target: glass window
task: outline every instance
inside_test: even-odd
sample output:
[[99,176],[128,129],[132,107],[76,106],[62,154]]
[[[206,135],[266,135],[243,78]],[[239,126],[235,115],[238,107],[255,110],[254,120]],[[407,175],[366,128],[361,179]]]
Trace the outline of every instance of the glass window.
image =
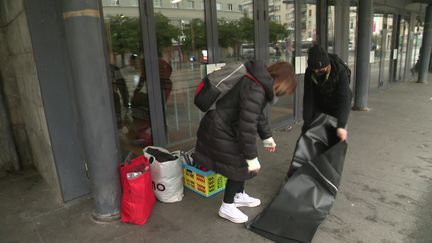
[[110,67],[113,96],[119,139],[123,154],[124,155],[130,152],[141,155],[143,147],[153,144],[152,139],[147,86],[145,65],[144,64],[140,22],[139,19],[139,8],[128,6],[126,12],[124,7],[113,8],[108,5],[103,4],[103,9],[104,25],[106,30]]
[[171,3],[171,7],[174,8],[179,8],[179,3]]
[[371,51],[373,51],[373,63],[371,63],[370,80],[370,84],[369,88],[372,92],[377,90],[379,86],[380,72],[380,67],[382,47],[383,36],[384,32],[383,26],[384,20],[384,15],[382,14],[374,14],[373,22],[372,43]]
[[254,28],[252,14],[253,5],[251,1],[244,0],[242,6],[243,12],[228,13],[218,9],[217,11],[218,29],[220,56],[221,62],[230,63],[242,63],[246,60],[250,59],[254,59],[255,55],[254,32]]
[[153,0],[154,7],[160,7],[158,8],[162,7],[162,3],[160,2],[163,0]]
[[388,15],[385,19],[384,25],[385,29],[385,41],[383,44],[383,72],[382,85],[388,85],[390,82],[390,72],[391,58],[391,54],[393,50],[392,46],[393,32],[393,15]]
[[233,5],[232,4],[228,4],[228,9],[229,11],[233,11]]
[[218,11],[222,10],[222,4],[220,3],[216,3],[216,10]]
[[167,145],[172,149],[189,149],[194,145],[196,133],[202,114],[196,107],[193,102],[195,90],[206,70],[205,65],[207,62],[207,45],[206,28],[203,10],[194,8],[195,2],[198,6],[203,5],[204,0],[196,1],[188,1],[185,9],[181,9],[181,4],[179,10],[167,9],[154,9],[155,26],[156,32],[160,82],[163,98],[162,102],[164,111]]
[[[269,1],[269,7],[273,6],[273,11],[269,12],[270,19],[272,19],[269,24],[269,50],[268,63],[271,64],[280,61],[285,61],[293,63],[295,50],[294,49],[295,34],[294,30],[295,22],[295,10],[293,1]],[[280,97],[279,101],[274,105],[271,106],[271,119],[274,124],[287,120],[293,117],[294,111],[294,95],[285,95]],[[281,20],[280,16],[287,16]]]
[[195,2],[193,1],[188,0],[187,3],[187,8],[190,9],[194,9],[195,7]]
[[414,31],[413,49],[412,52],[411,67],[415,67],[415,65],[418,61],[419,63],[420,48],[422,43],[423,33],[423,28],[422,21],[419,19],[418,18],[415,24]]
[[[316,0],[312,0],[307,2],[309,3],[302,6],[302,14],[303,18],[301,19],[302,23],[301,36],[302,45],[301,43],[301,55],[307,56],[307,52],[308,50],[313,44],[316,40]],[[305,14],[307,12],[311,12],[312,14],[310,16]]]
[[327,27],[328,35],[327,33],[328,42],[327,51],[330,53],[334,53],[335,32],[335,7],[334,5],[330,5],[329,7],[328,5],[328,20]]
[[397,80],[401,81],[404,75],[405,71],[405,64],[407,53],[408,35],[409,27],[409,23],[404,19],[406,18],[402,18],[400,22],[399,38],[398,57],[397,61],[398,63],[398,68],[396,78]]
[[238,5],[238,8],[241,13],[243,10],[243,6],[242,5]]
[[349,35],[348,52],[349,50],[348,57],[348,66],[350,67],[351,73],[351,86],[352,90],[354,88],[355,72],[355,65],[356,51],[355,53],[356,48],[357,32],[357,6],[351,6],[350,9],[350,14]]

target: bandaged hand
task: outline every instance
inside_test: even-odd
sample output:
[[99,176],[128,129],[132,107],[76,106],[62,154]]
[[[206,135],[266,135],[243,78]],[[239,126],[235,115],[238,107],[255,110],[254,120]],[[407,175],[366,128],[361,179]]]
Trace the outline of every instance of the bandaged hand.
[[246,160],[247,162],[248,167],[248,171],[251,172],[253,171],[258,172],[260,168],[260,164],[257,157],[251,160]]
[[276,148],[276,144],[273,138],[271,136],[270,138],[263,140],[263,144],[266,151],[271,152],[275,152]]

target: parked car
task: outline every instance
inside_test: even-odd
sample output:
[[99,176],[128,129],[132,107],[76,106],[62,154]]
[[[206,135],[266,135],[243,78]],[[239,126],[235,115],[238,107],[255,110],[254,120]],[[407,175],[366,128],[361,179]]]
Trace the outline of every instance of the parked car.
[[[240,46],[240,56],[246,59],[250,59],[254,58],[255,52],[253,43],[245,43]],[[269,47],[268,53],[271,57],[272,56],[276,54],[276,50],[274,47],[270,46]]]

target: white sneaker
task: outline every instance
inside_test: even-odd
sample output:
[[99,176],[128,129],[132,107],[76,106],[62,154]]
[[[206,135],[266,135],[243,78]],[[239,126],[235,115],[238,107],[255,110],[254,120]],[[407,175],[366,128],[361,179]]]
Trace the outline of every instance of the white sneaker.
[[255,207],[261,204],[261,203],[260,199],[255,198],[251,197],[243,191],[242,193],[236,193],[235,197],[234,198],[234,205],[237,207],[244,207],[242,206],[251,207]]
[[248,221],[248,216],[243,213],[232,203],[231,204],[223,202],[219,210],[219,216],[223,218],[227,219],[234,223],[244,223]]

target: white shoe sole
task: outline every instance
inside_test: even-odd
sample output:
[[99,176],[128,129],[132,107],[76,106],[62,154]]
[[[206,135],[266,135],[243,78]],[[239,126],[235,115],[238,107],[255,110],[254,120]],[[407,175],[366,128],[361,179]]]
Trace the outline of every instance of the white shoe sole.
[[220,211],[218,212],[220,213],[218,213],[220,217],[224,218],[234,223],[244,223],[248,221],[248,218],[244,219],[234,218]]
[[256,207],[260,205],[261,203],[262,202],[258,201],[254,203],[246,203],[242,202],[236,203],[234,201],[234,205],[237,207]]

